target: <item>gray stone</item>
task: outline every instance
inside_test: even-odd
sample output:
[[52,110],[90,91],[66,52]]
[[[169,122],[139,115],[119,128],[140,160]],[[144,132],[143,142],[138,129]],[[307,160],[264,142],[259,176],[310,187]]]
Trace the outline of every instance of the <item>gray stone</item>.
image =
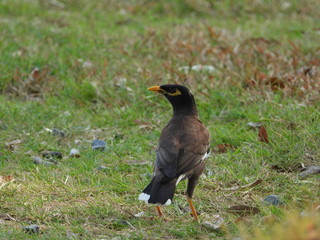
[[210,177],[214,175],[214,172],[210,169],[206,169],[205,173],[206,175],[206,176]]
[[269,195],[263,199],[263,203],[267,205],[269,205],[278,206],[283,205],[283,201],[281,200],[280,196],[276,195]]
[[67,232],[67,238],[73,240],[74,240],[78,239],[77,235],[74,233],[68,230],[67,230],[66,234]]
[[313,165],[315,166],[310,166],[305,170],[299,173],[299,177],[307,177],[308,175],[319,174],[320,174],[320,166]]
[[101,165],[102,166],[98,166],[97,169],[98,170],[102,171],[106,171],[109,169],[105,166]]
[[102,140],[93,140],[92,145],[92,149],[96,151],[104,151],[106,147],[106,142]]
[[55,163],[53,162],[48,161],[44,160],[43,160],[38,156],[32,156],[32,159],[35,164],[42,165],[55,165]]
[[65,136],[64,132],[58,129],[54,128],[52,129],[52,133],[54,136],[63,137]]
[[80,156],[80,151],[77,149],[71,149],[69,155],[71,157],[79,158],[81,155]]
[[263,125],[261,123],[253,122],[249,122],[247,125],[253,128],[259,128]]
[[210,229],[217,230],[221,230],[221,229],[224,225],[224,219],[219,215],[213,215],[211,221],[205,221],[204,220],[203,225],[206,227]]
[[62,158],[62,154],[61,152],[51,151],[42,151],[41,153],[42,157],[48,158],[55,157],[60,159]]
[[34,224],[24,227],[24,231],[30,233],[34,233],[32,234],[36,233],[40,233],[39,232],[40,229],[38,225]]

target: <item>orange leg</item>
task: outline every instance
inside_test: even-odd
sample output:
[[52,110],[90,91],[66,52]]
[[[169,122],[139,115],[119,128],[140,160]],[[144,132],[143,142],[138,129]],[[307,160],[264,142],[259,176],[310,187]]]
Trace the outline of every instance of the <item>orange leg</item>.
[[160,207],[161,206],[156,206],[157,214],[158,212],[159,217],[162,217],[163,215],[163,213]]
[[193,204],[192,199],[187,196],[187,199],[193,215],[195,221],[200,221],[198,219],[198,215]]

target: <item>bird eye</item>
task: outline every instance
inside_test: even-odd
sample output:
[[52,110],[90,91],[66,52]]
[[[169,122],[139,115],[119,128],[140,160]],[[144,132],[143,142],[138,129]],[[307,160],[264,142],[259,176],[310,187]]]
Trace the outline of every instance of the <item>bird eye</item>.
[[176,91],[176,89],[174,88],[169,88],[168,91],[170,93],[175,93]]

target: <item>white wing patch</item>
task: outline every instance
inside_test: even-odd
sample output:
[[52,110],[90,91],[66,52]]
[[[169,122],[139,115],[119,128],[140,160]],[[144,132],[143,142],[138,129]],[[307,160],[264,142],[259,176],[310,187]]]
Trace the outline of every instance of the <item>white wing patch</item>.
[[[148,200],[150,199],[150,195],[145,193],[141,193],[139,196],[138,200],[145,201],[145,203],[149,204],[147,203],[149,203]],[[164,203],[166,204],[154,204],[157,206],[166,205],[170,205],[172,203],[171,199],[169,199]]]
[[178,178],[176,183],[176,187],[180,181],[186,176],[185,174],[181,174]]
[[210,155],[210,153],[205,153],[201,159],[201,161],[202,161]]

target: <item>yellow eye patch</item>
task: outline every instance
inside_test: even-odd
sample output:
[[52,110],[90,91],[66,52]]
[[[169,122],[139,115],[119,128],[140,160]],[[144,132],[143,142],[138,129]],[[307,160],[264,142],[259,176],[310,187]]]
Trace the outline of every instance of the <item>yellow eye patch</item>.
[[180,95],[182,94],[179,89],[175,89],[175,92],[170,92],[164,91],[165,93],[171,96],[175,96]]

